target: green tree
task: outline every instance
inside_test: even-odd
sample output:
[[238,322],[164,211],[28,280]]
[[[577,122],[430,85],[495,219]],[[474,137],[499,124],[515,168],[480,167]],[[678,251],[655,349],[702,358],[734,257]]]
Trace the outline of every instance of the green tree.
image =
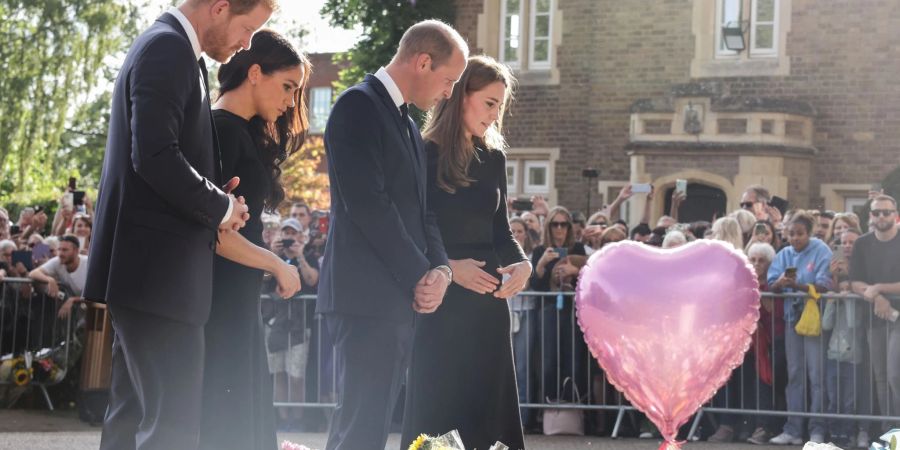
[[138,8],[134,3],[115,0],[0,0],[0,31],[4,44],[0,48],[0,152],[0,165],[3,175],[0,185],[0,202],[56,196],[67,177],[87,175],[96,183],[104,147],[112,76],[111,59],[123,51],[137,33]]
[[391,1],[371,0],[328,0],[321,12],[330,19],[330,25],[347,29],[362,26],[363,36],[355,46],[345,53],[336,55],[336,63],[346,64],[346,68],[340,71],[340,78],[335,90],[339,92],[361,81],[367,73],[373,73],[380,67],[387,64],[393,56],[403,34],[408,27],[422,20],[437,19],[452,24],[455,17],[454,2],[445,0],[395,0]]

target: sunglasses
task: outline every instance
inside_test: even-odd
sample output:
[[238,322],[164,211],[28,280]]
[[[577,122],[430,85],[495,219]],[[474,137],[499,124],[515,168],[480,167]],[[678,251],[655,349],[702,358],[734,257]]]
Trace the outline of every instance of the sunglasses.
[[874,209],[876,210],[871,210],[871,215],[874,217],[889,217],[897,211],[893,209]]
[[593,226],[597,226],[606,227],[607,225],[607,223],[605,222],[593,222],[589,225]]
[[743,209],[752,209],[754,205],[754,202],[741,202],[739,206]]
[[561,222],[551,221],[550,223],[550,227],[553,228],[566,228],[571,226],[571,222]]

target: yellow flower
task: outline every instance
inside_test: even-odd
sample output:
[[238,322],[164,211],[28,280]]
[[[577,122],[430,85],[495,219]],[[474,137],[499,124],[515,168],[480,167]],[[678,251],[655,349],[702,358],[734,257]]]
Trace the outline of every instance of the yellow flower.
[[417,450],[421,449],[423,445],[426,441],[428,437],[424,434],[420,434],[410,445],[408,449],[409,450]]

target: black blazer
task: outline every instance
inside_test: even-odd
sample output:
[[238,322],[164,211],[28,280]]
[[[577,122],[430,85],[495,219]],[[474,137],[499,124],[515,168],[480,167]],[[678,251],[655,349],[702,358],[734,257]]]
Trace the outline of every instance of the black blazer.
[[88,299],[119,305],[193,324],[205,323],[210,309],[213,259],[218,226],[227,211],[229,199],[216,186],[220,165],[206,89],[205,68],[199,65],[185,31],[174,16],[164,13],[152,26],[138,37],[130,49],[116,80],[112,102],[108,138],[97,202],[84,296]]
[[429,269],[448,263],[435,216],[425,208],[426,159],[422,138],[411,119],[404,120],[384,86],[376,77],[368,74],[363,82],[345,91],[336,102],[329,117],[324,136],[329,168],[332,219],[319,280],[317,310],[321,313],[335,313],[384,318],[396,321],[411,321],[414,316],[412,307],[414,286]]

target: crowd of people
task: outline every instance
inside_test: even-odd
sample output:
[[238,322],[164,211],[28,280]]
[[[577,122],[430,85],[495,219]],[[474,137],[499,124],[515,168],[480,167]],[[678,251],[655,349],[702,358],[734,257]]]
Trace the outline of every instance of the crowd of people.
[[[864,234],[857,214],[794,209],[782,211],[770,204],[771,196],[764,186],[749,186],[741,197],[741,208],[711,222],[678,223],[678,205],[687,200],[683,193],[673,192],[671,215],[663,216],[651,227],[647,211],[639,224],[630,225],[617,217],[618,206],[633,195],[628,184],[609,206],[586,217],[558,206],[551,208],[542,197],[532,198],[530,210],[516,211],[509,224],[520,245],[530,253],[535,270],[528,291],[572,291],[587,256],[613,242],[629,239],[664,248],[674,248],[698,239],[721,239],[746,254],[757,273],[761,292],[779,293],[800,292],[859,294],[864,300],[854,298],[821,300],[824,332],[819,337],[799,336],[795,329],[806,299],[763,297],[760,319],[754,342],[743,364],[713,400],[714,407],[896,416],[900,410],[897,400],[900,387],[895,362],[900,355],[900,328],[895,320],[900,301],[887,298],[900,291],[900,255],[890,252],[898,246],[896,200],[875,191],[870,196],[869,234]],[[592,400],[598,403],[617,401],[604,391],[600,368],[584,356],[588,353],[579,330],[572,318],[572,303],[554,295],[522,296],[510,301],[520,403],[577,399],[568,378],[584,393],[591,382]],[[723,414],[707,438],[714,442],[744,441],[756,444],[800,444],[805,436],[819,443],[829,438],[846,446],[868,447],[870,423],[839,420],[803,419]],[[522,412],[526,429],[538,430],[539,415],[535,410]],[[646,422],[636,432],[651,438],[656,431]],[[648,193],[648,209],[654,195]]]

